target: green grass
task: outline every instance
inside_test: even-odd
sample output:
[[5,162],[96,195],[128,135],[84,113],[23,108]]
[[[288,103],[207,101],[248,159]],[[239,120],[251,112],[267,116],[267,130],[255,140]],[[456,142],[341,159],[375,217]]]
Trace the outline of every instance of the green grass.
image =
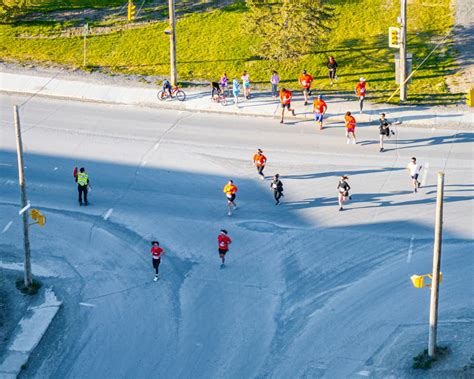
[[[398,3],[387,0],[333,0],[337,13],[334,30],[328,35],[328,41],[316,47],[313,54],[303,56],[298,59],[279,62],[262,60],[252,55],[252,47],[259,39],[248,32],[248,14],[241,2],[216,11],[189,14],[179,18],[177,25],[177,41],[178,73],[181,81],[203,81],[216,80],[224,71],[231,77],[240,77],[243,70],[249,71],[253,83],[267,86],[271,70],[276,69],[286,86],[296,87],[296,79],[302,69],[306,69],[316,77],[315,87],[319,89],[351,94],[354,86],[360,76],[367,77],[369,94],[374,100],[385,101],[395,88],[393,55],[398,49],[388,49],[388,26],[396,26],[396,19],[399,13]],[[138,28],[116,31],[102,35],[91,35],[88,39],[88,65],[115,72],[165,76],[169,76],[169,37],[164,34],[167,24],[163,21],[157,21]],[[72,67],[79,67],[82,63],[82,51],[83,41],[81,37],[36,38],[21,38],[25,36],[56,35],[67,28],[67,24],[52,21],[18,22],[12,25],[0,25],[0,54],[7,61],[57,63]],[[408,51],[414,54],[413,67],[417,66],[427,55],[436,44],[452,27],[454,20],[450,0],[432,0],[428,2],[408,2]],[[414,76],[413,82],[409,87],[410,101],[426,104],[459,101],[463,94],[448,94],[444,78],[455,70],[454,53],[447,43],[434,53]],[[327,78],[326,59],[329,54],[334,55],[339,64],[337,85],[330,87]],[[98,6],[107,1],[78,0],[55,3],[90,6],[92,2]]]

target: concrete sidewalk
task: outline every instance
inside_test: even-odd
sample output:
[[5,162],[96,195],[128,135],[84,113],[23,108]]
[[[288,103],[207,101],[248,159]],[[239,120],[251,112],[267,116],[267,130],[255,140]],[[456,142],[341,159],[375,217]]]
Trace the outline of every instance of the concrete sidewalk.
[[[27,94],[33,94],[68,99],[161,108],[167,108],[192,111],[211,112],[279,118],[281,114],[281,108],[278,100],[273,98],[266,92],[254,92],[250,100],[239,99],[239,104],[234,104],[230,97],[226,105],[212,102],[210,98],[210,91],[186,91],[187,95],[185,102],[180,102],[174,99],[159,101],[156,96],[159,89],[155,87],[142,85],[117,85],[95,81],[76,80],[56,75],[45,76],[26,73],[15,73],[3,71],[0,74],[0,92]],[[350,111],[354,114],[358,123],[369,123],[377,121],[381,112],[385,113],[390,121],[412,126],[464,128],[472,128],[474,124],[474,111],[466,106],[437,107],[379,104],[365,103],[363,114],[359,114],[357,101],[355,97],[352,101],[333,95],[323,95],[328,105],[325,126],[343,124],[345,112]],[[294,96],[292,104],[296,111],[296,119],[312,121],[312,105],[304,106],[301,92],[297,92]],[[291,120],[294,116],[288,115],[286,119]]]

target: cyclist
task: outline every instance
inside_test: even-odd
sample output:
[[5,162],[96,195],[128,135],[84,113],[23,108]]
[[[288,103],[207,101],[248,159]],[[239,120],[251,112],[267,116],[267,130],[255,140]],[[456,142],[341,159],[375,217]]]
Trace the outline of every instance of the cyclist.
[[309,97],[311,91],[310,89],[313,78],[311,75],[307,74],[306,70],[303,70],[301,75],[299,77],[299,83],[303,88],[304,100],[305,98],[304,106],[308,105]]
[[163,83],[162,88],[163,93],[167,93],[170,98],[172,97],[172,88],[171,84],[168,79],[164,79]]
[[216,100],[221,94],[222,92],[220,86],[218,82],[211,82],[211,86],[212,90],[211,91],[211,95],[212,99]]

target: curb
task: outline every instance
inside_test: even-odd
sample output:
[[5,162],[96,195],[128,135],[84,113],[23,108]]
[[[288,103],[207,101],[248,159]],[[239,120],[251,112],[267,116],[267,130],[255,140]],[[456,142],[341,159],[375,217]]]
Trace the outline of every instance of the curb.
[[0,377],[5,378],[16,378],[28,360],[31,354],[43,337],[62,304],[58,299],[51,288],[46,288],[44,295],[44,299],[42,304],[28,307],[26,314],[20,321],[14,331],[14,338],[9,344],[2,362],[0,364]]

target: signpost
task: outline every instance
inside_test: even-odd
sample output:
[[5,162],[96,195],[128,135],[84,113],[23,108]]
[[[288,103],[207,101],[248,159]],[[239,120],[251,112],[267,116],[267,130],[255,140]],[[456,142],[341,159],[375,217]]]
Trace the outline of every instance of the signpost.
[[86,55],[87,43],[86,39],[89,32],[88,22],[84,24],[83,33],[84,40],[83,55],[83,66],[86,67]]

